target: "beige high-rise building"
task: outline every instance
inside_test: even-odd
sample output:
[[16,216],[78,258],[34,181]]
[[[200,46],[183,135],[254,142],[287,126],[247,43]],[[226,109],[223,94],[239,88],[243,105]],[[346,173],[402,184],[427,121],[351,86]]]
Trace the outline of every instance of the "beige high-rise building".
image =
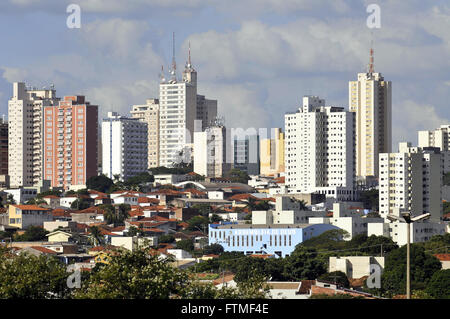
[[53,88],[45,89],[27,88],[23,82],[15,82],[13,85],[13,95],[8,104],[8,118],[9,144],[8,167],[11,187],[30,186],[36,185],[41,183],[43,179],[43,165],[44,161],[43,154],[43,111],[44,107],[57,105],[59,100],[56,96],[56,92]]
[[373,65],[373,50],[371,50],[371,62],[367,73],[358,73],[358,81],[349,81],[349,101],[350,111],[356,113],[356,175],[360,178],[373,177],[378,178],[378,171],[379,167],[378,162],[380,153],[391,153],[392,143],[392,85],[391,81],[385,81],[381,73],[375,73]]
[[145,105],[134,105],[131,112],[132,118],[136,118],[143,122],[147,123],[148,129],[148,168],[153,168],[159,166],[159,125],[160,121],[159,116],[159,99],[147,99]]
[[436,147],[440,149],[443,157],[444,165],[444,173],[450,172],[450,149],[449,145],[450,131],[450,125],[441,125],[438,129],[430,131],[418,131],[418,146],[424,148],[432,147]]
[[260,142],[260,174],[268,176],[269,175],[280,174],[278,173],[284,172],[284,166],[285,162],[284,155],[284,150],[285,144],[284,140],[285,136],[281,128],[276,128],[272,130],[272,134],[271,138],[267,139],[262,139]]

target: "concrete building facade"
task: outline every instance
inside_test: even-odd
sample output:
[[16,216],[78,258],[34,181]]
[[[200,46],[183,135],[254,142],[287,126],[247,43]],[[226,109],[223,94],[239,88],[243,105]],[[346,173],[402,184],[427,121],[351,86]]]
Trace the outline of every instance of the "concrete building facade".
[[231,165],[227,160],[227,152],[226,148],[228,139],[227,138],[227,129],[222,125],[214,125],[207,128],[202,132],[194,132],[194,172],[200,175],[210,177],[221,177],[229,171]]
[[391,152],[392,145],[392,83],[385,80],[381,73],[375,73],[372,66],[367,73],[359,73],[357,81],[349,81],[349,101],[350,111],[355,113],[356,121],[356,175],[364,180],[367,176],[378,177],[378,161],[380,153],[387,153]]
[[424,131],[418,131],[418,147],[425,148],[434,147],[439,148],[443,157],[444,165],[444,173],[450,172],[450,152],[449,143],[450,125],[441,125],[439,129],[434,130]]
[[438,149],[424,149],[417,147],[411,147],[411,143],[400,143],[398,153],[383,153],[379,155],[379,169],[380,173],[379,182],[379,210],[382,217],[404,211],[409,211],[414,216],[420,215],[426,213],[431,213],[431,220],[438,222],[442,220],[442,196],[441,191],[443,179],[443,170],[442,155]]
[[43,155],[44,151],[43,127],[44,119],[43,113],[44,107],[51,107],[56,106],[59,100],[56,96],[56,92],[53,88],[40,90],[35,88],[27,88],[24,82],[15,82],[13,85],[13,95],[8,102],[8,133],[9,137],[8,162],[8,170],[10,178],[10,186],[14,188],[22,186],[32,186],[37,184],[44,179],[44,159]]
[[271,138],[267,139],[261,139],[260,144],[260,175],[272,175],[279,174],[285,171],[285,157],[284,159],[285,136],[281,128],[276,128],[272,130],[272,134]]
[[147,99],[146,104],[142,105],[134,105],[131,112],[132,118],[136,118],[143,122],[147,123],[148,133],[148,168],[153,168],[159,166],[159,105],[159,99]]
[[87,179],[98,174],[98,105],[92,105],[86,101],[84,96],[66,96],[57,106],[44,106],[44,133],[43,131],[44,143],[43,156],[45,165],[44,168],[44,178],[51,181],[51,187],[62,187],[66,189],[73,185],[85,185]]
[[109,178],[113,179],[115,175],[119,175],[120,180],[126,180],[134,176],[147,171],[148,165],[148,124],[137,119],[133,119],[120,116],[115,112],[108,112],[108,117],[102,121],[102,136],[103,158],[102,169],[104,174]]
[[345,111],[340,107],[325,106],[325,101],[316,96],[304,96],[303,104],[296,113],[289,113],[285,115],[285,132],[286,136],[285,145],[285,182],[289,193],[312,193],[316,192],[341,200],[356,200],[355,181],[355,118],[354,113]]

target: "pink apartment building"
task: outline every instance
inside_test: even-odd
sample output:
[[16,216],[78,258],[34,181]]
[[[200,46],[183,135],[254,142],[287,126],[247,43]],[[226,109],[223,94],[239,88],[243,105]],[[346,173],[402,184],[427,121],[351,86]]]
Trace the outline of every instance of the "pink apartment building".
[[44,179],[51,180],[51,187],[64,187],[64,189],[68,189],[70,185],[85,185],[87,179],[98,174],[98,106],[92,105],[86,101],[84,96],[67,96],[56,106],[49,106],[44,108]]

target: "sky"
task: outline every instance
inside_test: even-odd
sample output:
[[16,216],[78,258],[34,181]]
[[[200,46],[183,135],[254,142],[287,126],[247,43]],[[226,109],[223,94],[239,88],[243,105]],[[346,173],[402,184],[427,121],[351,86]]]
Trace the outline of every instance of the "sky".
[[[198,73],[198,93],[218,101],[219,114],[223,116],[227,127],[284,128],[284,113],[297,111],[303,95],[317,95],[325,99],[327,104],[348,108],[348,83],[367,70],[371,38],[375,52],[375,71],[381,73],[393,85],[393,151],[397,150],[398,141],[409,141],[417,145],[417,130],[434,129],[443,124],[450,124],[450,5],[448,0],[425,1],[421,0],[226,0],[0,0],[0,115],[7,114],[7,102],[12,94],[12,82],[19,81],[40,88],[54,84],[58,95],[85,95],[88,101],[99,106],[100,119],[110,110],[128,116],[132,105],[145,103],[146,98],[158,97],[161,65],[168,71],[172,58],[172,32],[175,32],[176,59],[180,77],[187,58],[188,43],[191,43],[192,62]],[[374,3],[380,6],[381,29],[369,29],[365,23],[368,17],[367,6]],[[66,23],[69,14],[65,11],[70,3],[81,7],[81,28],[69,29]]]

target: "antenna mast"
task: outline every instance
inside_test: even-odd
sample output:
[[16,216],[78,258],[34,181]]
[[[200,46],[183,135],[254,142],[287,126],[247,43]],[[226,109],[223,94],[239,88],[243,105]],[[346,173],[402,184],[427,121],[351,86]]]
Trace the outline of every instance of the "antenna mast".
[[173,52],[172,65],[171,76],[171,80],[176,82],[176,68],[175,51],[175,32],[173,32]]

